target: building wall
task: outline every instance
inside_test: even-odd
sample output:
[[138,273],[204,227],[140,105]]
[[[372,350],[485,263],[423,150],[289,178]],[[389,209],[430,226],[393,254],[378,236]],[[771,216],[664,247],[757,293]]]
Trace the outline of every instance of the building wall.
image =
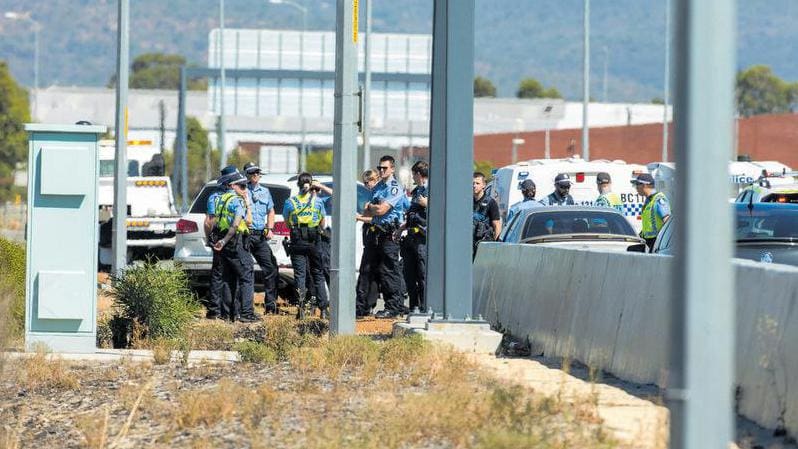
[[[739,154],[749,154],[753,160],[776,160],[798,169],[798,114],[785,114],[783,115],[765,115],[739,120]],[[597,128],[590,129],[590,159],[622,159],[627,162],[643,164],[662,160],[662,124],[657,124],[638,125]],[[525,143],[518,147],[518,160],[543,158],[545,149],[545,131],[480,135],[474,137],[474,158],[478,161],[491,161],[496,167],[511,164],[512,139],[517,136],[524,139]],[[581,143],[581,129],[550,130],[550,146],[552,158],[562,158],[582,154]],[[674,132],[671,124],[669,134],[669,160],[673,160],[674,154],[673,142]]]

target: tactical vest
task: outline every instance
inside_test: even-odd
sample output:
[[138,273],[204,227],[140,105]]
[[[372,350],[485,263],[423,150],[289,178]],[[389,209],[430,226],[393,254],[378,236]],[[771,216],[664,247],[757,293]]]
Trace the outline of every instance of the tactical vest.
[[318,227],[321,221],[322,217],[321,211],[314,203],[311,196],[309,196],[307,203],[301,203],[298,196],[290,198],[293,209],[290,213],[288,219],[289,225],[295,227],[299,226],[312,227]]
[[484,195],[474,210],[472,218],[473,222],[473,237],[475,241],[484,240],[493,240],[493,230],[488,215],[490,202],[492,199]]
[[642,225],[641,236],[646,239],[656,238],[659,231],[662,227],[664,222],[654,211],[654,206],[658,200],[666,197],[662,192],[657,192],[651,196],[644,205],[642,212]]
[[596,202],[600,202],[609,206],[617,210],[622,213],[623,211],[623,204],[618,194],[614,192],[609,193],[600,195]]
[[[235,219],[235,213],[228,210],[229,203],[237,197],[236,193],[227,192],[221,195],[217,198],[215,210],[215,216],[217,217],[216,228],[220,233],[226,233]],[[242,219],[239,223],[236,232],[245,234],[249,232],[246,221]]]

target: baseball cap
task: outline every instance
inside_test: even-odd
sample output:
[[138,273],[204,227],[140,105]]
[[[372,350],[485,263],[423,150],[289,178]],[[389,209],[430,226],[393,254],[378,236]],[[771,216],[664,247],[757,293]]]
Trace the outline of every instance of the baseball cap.
[[570,186],[571,184],[570,178],[568,174],[564,173],[560,173],[562,174],[558,174],[555,178],[554,183],[557,184],[564,186]]
[[596,177],[596,180],[597,184],[604,184],[611,183],[611,178],[609,174],[610,173],[603,172],[599,172]]
[[521,182],[520,186],[519,186],[522,191],[527,190],[535,189],[537,187],[536,186],[533,180],[529,179],[525,179],[525,180]]
[[258,173],[262,173],[262,172],[259,166],[253,162],[248,162],[243,166],[243,170],[247,175],[252,174]]
[[633,184],[654,185],[655,181],[652,175],[648,173],[642,173],[637,176],[637,177],[632,179],[631,182]]

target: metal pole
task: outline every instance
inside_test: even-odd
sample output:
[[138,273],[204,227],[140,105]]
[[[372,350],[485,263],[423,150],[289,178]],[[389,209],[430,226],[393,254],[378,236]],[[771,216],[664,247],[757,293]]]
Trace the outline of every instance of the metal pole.
[[180,186],[182,175],[181,165],[182,161],[180,154],[181,147],[180,143],[183,139],[184,134],[188,131],[185,130],[185,117],[186,113],[185,109],[186,87],[186,79],[183,75],[185,68],[181,66],[181,76],[179,77],[177,123],[176,137],[175,141],[173,157],[174,162],[171,175],[173,194],[174,198],[177,198],[180,191]]
[[187,212],[189,206],[188,189],[188,159],[187,154],[188,150],[187,145],[187,128],[185,111],[186,107],[186,89],[187,83],[185,67],[181,65],[180,74],[180,84],[185,87],[180,92],[180,106],[182,106],[183,113],[179,116],[180,124],[179,144],[180,150],[181,186],[182,208],[183,213]]
[[33,116],[34,121],[38,119],[38,110],[39,70],[39,50],[40,42],[39,37],[40,27],[38,22],[32,19],[30,19],[33,25],[34,31],[34,93]]
[[[734,435],[734,329],[736,304],[734,274],[730,261],[732,254],[732,219],[728,201],[728,162],[731,151],[733,122],[736,39],[736,2],[732,0],[677,0],[676,19],[676,90],[675,103],[677,186],[674,216],[678,239],[673,269],[675,285],[672,292],[670,368],[667,395],[671,416],[671,449],[719,449],[729,447]],[[713,264],[706,264],[706,254],[713,254]],[[707,232],[707,216],[712,219],[711,232]]]
[[466,261],[472,257],[472,235],[470,226],[462,225],[471,222],[472,206],[471,186],[473,165],[473,114],[474,0],[436,0],[434,4],[433,29],[432,96],[430,134],[430,200],[429,216],[427,304],[435,311],[457,318],[464,318],[466,314],[472,314],[472,265]]
[[304,173],[307,169],[307,161],[306,138],[306,121],[303,115],[301,118],[301,134],[300,157],[300,171]]
[[372,15],[372,4],[371,0],[364,0],[364,4],[366,19],[366,31],[364,37],[364,75],[363,122],[362,126],[363,144],[363,170],[369,169],[370,164],[370,103],[371,81],[371,68],[370,64],[371,54],[371,47],[370,43],[371,37]]
[[357,95],[357,36],[355,27],[357,12],[351,0],[337,0],[336,35],[336,71],[335,91],[333,175],[336,183],[333,205],[333,219],[335,224],[333,228],[331,280],[331,310],[330,329],[332,335],[354,334],[355,304],[355,221],[357,154],[357,106],[359,101]]
[[663,105],[663,124],[662,157],[662,162],[668,162],[668,131],[668,109],[670,93],[669,91],[670,87],[670,19],[671,11],[670,0],[666,0],[665,13],[665,56]]
[[115,153],[114,184],[113,224],[112,232],[113,262],[112,268],[113,272],[118,274],[126,267],[127,257],[127,239],[126,230],[127,208],[126,192],[127,184],[127,159],[126,155],[127,137],[127,111],[129,56],[129,0],[118,0],[118,32],[117,65],[115,137],[116,144]]
[[224,16],[224,0],[219,0],[219,19],[220,23],[219,44],[220,76],[220,89],[219,96],[220,100],[219,119],[220,165],[220,169],[227,165],[226,146],[225,108],[225,86],[226,82],[225,71],[225,62],[224,29],[225,25]]
[[545,159],[549,159],[551,158],[550,145],[550,129],[546,127],[545,134],[545,138],[544,157]]
[[608,104],[608,62],[609,54],[607,46],[603,46],[604,59],[603,70],[603,102]]
[[583,111],[582,117],[583,121],[582,130],[582,157],[584,161],[589,161],[589,136],[588,113],[590,90],[589,84],[590,80],[590,32],[589,28],[590,16],[590,0],[584,0],[583,19],[584,30],[583,33]]
[[[304,79],[300,79],[300,88],[299,113],[302,120],[302,125],[301,146],[302,148],[301,169],[304,173],[307,169],[306,163],[307,159],[307,153],[305,121],[303,104],[304,102]],[[304,41],[306,30],[306,23],[307,9],[298,5],[302,13],[302,33],[300,39],[300,70],[304,70]]]

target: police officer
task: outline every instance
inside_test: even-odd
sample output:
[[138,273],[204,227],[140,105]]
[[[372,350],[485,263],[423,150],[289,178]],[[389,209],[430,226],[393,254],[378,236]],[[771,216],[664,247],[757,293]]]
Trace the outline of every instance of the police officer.
[[429,165],[423,161],[417,161],[411,168],[413,180],[416,186],[412,191],[410,204],[406,214],[405,222],[401,227],[407,232],[406,236],[402,239],[401,248],[405,284],[409,298],[409,306],[411,310],[418,309],[422,311],[426,310],[426,303],[425,298],[427,251],[426,240],[428,193],[428,179]]
[[[372,270],[370,267],[368,258],[362,256],[361,258],[356,287],[356,296],[357,300],[356,309],[356,318],[363,318],[369,316],[376,305],[379,294],[379,286],[376,269]],[[361,176],[361,180],[367,190],[372,191],[379,181],[379,177],[376,170],[368,169],[363,172]],[[371,234],[369,228],[373,217],[362,215],[358,213],[355,220],[364,223],[362,230],[362,241],[365,253],[368,239]]]
[[541,206],[540,202],[535,199],[536,191],[536,186],[533,180],[529,179],[526,179],[521,182],[520,187],[523,196],[523,200],[512,205],[509,210],[506,222],[509,224],[513,218],[521,211]]
[[326,212],[322,201],[317,198],[317,190],[312,187],[312,176],[308,173],[301,173],[298,177],[297,182],[300,192],[286,201],[283,210],[283,216],[290,229],[291,257],[300,303],[298,314],[299,319],[304,318],[305,307],[304,302],[307,292],[307,287],[304,281],[308,275],[316,292],[317,306],[320,310],[322,319],[328,317],[328,304],[327,293],[323,273],[321,239],[320,231],[324,229]]
[[[259,320],[252,307],[253,287],[252,278],[253,262],[250,254],[245,247],[246,241],[249,230],[247,217],[250,215],[246,205],[246,178],[237,171],[222,181],[222,186],[228,189],[216,200],[213,250],[220,253],[223,269],[223,281],[232,294],[222,305],[221,315],[235,319],[238,315],[239,320],[246,323],[255,322]],[[241,300],[240,311],[236,309],[237,298]]]
[[[405,292],[399,256],[400,251],[396,233],[403,219],[406,198],[403,188],[394,177],[395,161],[393,157],[387,155],[380,158],[377,168],[381,180],[374,188],[371,199],[364,207],[364,216],[372,217],[363,254],[370,274],[377,273],[386,308],[374,315],[379,318],[392,318],[404,313],[404,298]],[[358,292],[357,300],[358,308],[362,311],[367,300]]]
[[501,220],[498,205],[494,199],[485,195],[486,179],[484,174],[480,172],[474,172],[472,181],[473,195],[473,213],[472,217],[473,235],[473,257],[475,257],[477,246],[480,241],[491,241],[496,240],[501,232]]
[[541,200],[541,204],[545,206],[551,206],[574,205],[575,203],[572,196],[570,194],[571,183],[569,175],[565,173],[560,173],[555,177],[554,186],[554,191],[546,197]]
[[272,232],[275,220],[274,202],[268,188],[260,185],[261,169],[255,164],[249,161],[243,168],[247,178],[247,188],[251,206],[252,216],[252,223],[250,227],[249,244],[249,250],[263,272],[264,292],[264,305],[266,313],[277,313],[276,301],[277,297],[277,285],[278,269],[268,241],[273,237]]
[[[225,285],[223,281],[223,267],[221,255],[218,251],[212,251],[212,264],[210,276],[209,295],[209,299],[206,305],[207,311],[206,318],[211,319],[217,319],[219,318],[226,319],[230,318],[221,315],[221,309],[223,302],[223,297],[232,295],[230,291],[225,289]],[[227,166],[221,170],[217,183],[216,189],[210,195],[206,203],[206,215],[203,228],[209,246],[213,246],[211,235],[215,221],[216,207],[218,198],[226,191],[221,185],[237,170],[234,166]]]
[[650,252],[652,250],[657,236],[664,223],[670,219],[671,213],[670,205],[666,196],[662,193],[655,190],[654,185],[654,179],[651,174],[646,173],[642,173],[631,181],[636,188],[639,195],[645,196],[645,200],[642,211],[642,227],[640,235],[645,240]]
[[599,193],[598,197],[593,204],[598,207],[608,207],[613,208],[622,213],[623,213],[623,203],[620,197],[617,193],[612,192],[611,176],[605,172],[599,172],[596,177],[597,188]]

